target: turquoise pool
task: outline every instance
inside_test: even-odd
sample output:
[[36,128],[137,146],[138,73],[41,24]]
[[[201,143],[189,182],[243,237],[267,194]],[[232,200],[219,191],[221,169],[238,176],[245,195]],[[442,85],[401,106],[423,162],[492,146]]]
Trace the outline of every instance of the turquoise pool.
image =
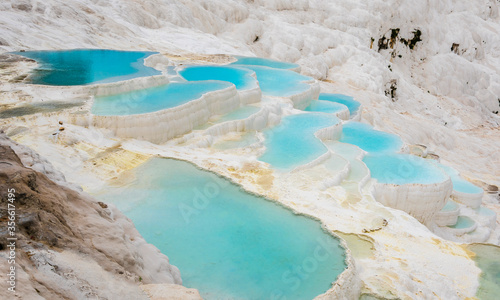
[[318,99],[321,100],[333,102],[337,103],[342,104],[348,107],[349,110],[351,115],[355,114],[358,110],[360,106],[359,102],[354,100],[353,97],[347,96],[348,95],[337,94],[321,93]]
[[347,108],[345,105],[337,103],[327,101],[319,100],[313,100],[309,106],[305,109],[305,111],[316,112],[333,113],[337,113],[346,110]]
[[461,177],[458,171],[457,171],[451,167],[447,166],[437,163],[437,165],[449,175],[452,181],[454,190],[459,192],[471,194],[478,194],[483,192],[483,190],[466,180]]
[[36,60],[40,65],[33,72],[30,78],[32,83],[39,84],[65,86],[97,84],[115,82],[140,77],[158,75],[162,72],[152,68],[144,66],[144,59],[156,52],[104,50],[100,49],[78,49],[74,50],[13,52],[12,53]]
[[265,199],[245,192],[239,187],[212,173],[200,170],[188,162],[156,158],[139,167],[133,173],[136,179],[125,187],[108,188],[97,197],[103,201],[114,203],[131,219],[144,238],[169,256],[170,262],[180,268],[184,286],[198,289],[204,299],[311,299],[327,291],[335,280],[346,269],[345,251],[340,245],[339,240],[324,232],[319,223],[303,216],[298,216],[283,207]]
[[255,72],[261,89],[264,96],[272,96],[285,97],[300,93],[308,90],[311,86],[303,81],[306,81],[314,80],[312,78],[296,73],[296,72],[284,69],[277,69],[263,66],[243,65],[232,65],[240,68],[249,69]]
[[299,65],[297,64],[284,62],[265,58],[255,57],[250,57],[236,56],[237,61],[231,64],[247,65],[262,66],[279,69],[294,69],[299,67]]
[[347,122],[343,127],[342,135],[339,141],[345,143],[353,144],[368,152],[378,153],[387,152],[396,152],[400,150],[403,145],[403,143],[399,136],[381,131],[374,130],[370,125],[357,122]]
[[470,218],[465,216],[458,216],[457,223],[454,225],[448,226],[448,227],[456,229],[463,229],[468,228],[474,225],[476,222]]
[[446,174],[432,163],[419,157],[407,154],[369,154],[364,157],[363,161],[370,170],[372,178],[376,178],[378,182],[382,183],[403,185],[412,183],[423,184],[429,184],[443,182],[449,177]]
[[322,128],[330,127],[341,122],[336,116],[320,113],[303,113],[284,117],[279,125],[273,128],[264,131],[266,151],[259,159],[272,165],[274,168],[282,170],[289,170],[297,166],[310,162],[328,151],[327,147],[315,136],[315,132]]
[[230,82],[234,84],[236,88],[241,90],[253,88],[257,86],[257,81],[252,75],[253,72],[249,70],[232,67],[224,66],[189,66],[178,72],[184,78],[189,81],[217,80]]
[[178,106],[188,102],[199,98],[204,94],[213,91],[224,89],[232,86],[231,83],[219,81],[199,81],[201,82],[173,83],[152,88],[134,91],[126,93],[102,97],[96,97],[92,107],[92,113],[95,115],[109,116],[122,115],[130,115],[148,113]]

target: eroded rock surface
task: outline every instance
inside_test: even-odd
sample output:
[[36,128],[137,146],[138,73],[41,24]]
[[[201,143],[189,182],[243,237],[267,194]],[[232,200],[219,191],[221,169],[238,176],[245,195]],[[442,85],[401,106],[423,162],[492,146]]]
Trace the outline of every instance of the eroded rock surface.
[[[4,279],[0,283],[0,299],[148,299],[147,295],[140,289],[139,284],[181,284],[180,274],[177,268],[169,264],[168,258],[152,245],[146,243],[129,220],[112,205],[102,205],[83,193],[57,184],[45,174],[24,165],[20,156],[25,156],[32,152],[22,146],[17,145],[0,134],[0,189],[2,196],[2,204],[0,208],[0,270],[7,270],[12,265],[8,263],[9,252],[7,240],[8,235],[7,226],[8,219],[7,200],[7,191],[15,188],[16,239],[16,262],[17,280],[15,296],[7,290],[8,284]],[[47,165],[43,169],[54,169],[38,157],[30,156],[35,164]]]

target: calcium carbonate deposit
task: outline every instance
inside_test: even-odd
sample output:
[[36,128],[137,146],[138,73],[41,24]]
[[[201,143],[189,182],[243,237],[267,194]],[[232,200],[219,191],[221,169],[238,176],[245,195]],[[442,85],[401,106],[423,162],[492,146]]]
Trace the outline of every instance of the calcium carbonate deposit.
[[15,216],[16,247],[4,242],[0,243],[0,271],[16,280],[0,281],[0,298],[10,299],[305,299],[497,299],[500,279],[493,267],[499,263],[500,166],[500,19],[497,0],[377,1],[263,0],[133,0],[111,1],[81,0],[20,0],[0,3],[0,185],[11,199],[18,198],[18,208],[0,207],[1,235],[9,242],[9,216]]

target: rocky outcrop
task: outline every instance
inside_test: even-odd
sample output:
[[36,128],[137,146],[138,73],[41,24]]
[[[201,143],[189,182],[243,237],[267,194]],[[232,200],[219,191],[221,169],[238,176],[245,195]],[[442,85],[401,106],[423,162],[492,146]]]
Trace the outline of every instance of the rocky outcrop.
[[[16,253],[16,299],[148,299],[147,295],[140,289],[139,284],[181,284],[180,274],[177,268],[169,264],[168,258],[152,245],[147,244],[135,228],[132,222],[113,206],[101,202],[97,202],[81,192],[57,184],[48,177],[56,178],[60,181],[65,179],[54,172],[42,173],[22,164],[30,160],[26,158],[32,152],[6,139],[4,135],[0,133],[0,190],[2,194],[2,204],[0,208],[0,269],[5,270],[14,265],[8,263],[10,252],[6,238],[10,237],[7,224],[9,216],[6,197],[8,190],[14,190]],[[7,289],[7,282],[3,279],[0,283],[0,299],[15,299],[14,294]],[[39,167],[48,164],[35,156],[31,156],[32,163],[39,170],[52,170],[51,166]]]

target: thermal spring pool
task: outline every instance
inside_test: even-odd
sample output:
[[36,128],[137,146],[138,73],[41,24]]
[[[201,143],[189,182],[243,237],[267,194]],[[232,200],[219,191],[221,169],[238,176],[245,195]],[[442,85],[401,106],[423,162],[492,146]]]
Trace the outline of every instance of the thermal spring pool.
[[277,69],[263,66],[245,65],[235,65],[233,66],[251,70],[255,72],[260,87],[262,92],[265,96],[287,97],[307,91],[310,87],[310,85],[304,82],[314,80],[311,78],[286,69]]
[[359,102],[354,100],[353,97],[345,95],[339,94],[320,93],[318,100],[328,101],[341,104],[347,106],[349,110],[351,115],[354,115],[358,110],[360,106]]
[[156,52],[124,51],[95,49],[76,49],[75,50],[41,51],[12,52],[15,54],[23,56],[34,60],[38,62],[38,67],[34,69],[30,78],[31,82],[36,84],[66,86],[95,84],[115,82],[140,77],[152,76],[161,74],[161,72],[153,68],[144,66],[144,59],[151,55],[156,54]]
[[368,152],[375,152],[379,153],[386,152],[395,152],[400,150],[403,145],[403,143],[399,136],[381,131],[374,130],[370,125],[357,122],[348,122],[343,125],[342,135],[339,141],[341,142],[355,145]]
[[231,67],[223,66],[189,66],[178,72],[184,78],[189,81],[217,80],[229,82],[233,83],[237,89],[241,90],[250,89],[256,87],[257,83],[256,79],[252,76],[253,72],[249,70]]
[[255,57],[247,57],[237,56],[237,61],[231,64],[247,65],[260,66],[262,66],[279,69],[295,69],[299,67],[299,65],[292,63],[283,62],[265,58]]
[[268,130],[264,131],[266,152],[258,159],[271,164],[274,168],[287,171],[297,166],[305,164],[317,158],[328,151],[328,148],[324,145],[322,141],[315,136],[316,132],[321,129],[333,126],[339,123],[339,119],[332,115],[320,113],[304,113],[284,117],[279,125]]
[[363,161],[370,170],[372,178],[374,178],[381,183],[402,185],[405,184],[430,184],[443,182],[447,180],[448,178],[447,174],[432,163],[419,157],[407,154],[394,154],[369,154],[364,157]]
[[480,278],[480,286],[476,295],[480,300],[497,300],[500,293],[500,246],[481,244],[472,244],[465,247],[476,255],[473,258],[477,265],[482,271]]
[[188,102],[199,98],[206,93],[231,87],[231,83],[219,81],[198,81],[200,82],[170,83],[166,85],[119,94],[108,96],[96,97],[92,107],[92,113],[95,115],[108,116],[141,114],[153,112],[178,106]]
[[132,171],[135,179],[126,186],[108,188],[97,196],[103,201],[114,203],[131,219],[144,238],[169,256],[170,262],[180,268],[184,286],[198,289],[204,299],[286,299],[311,299],[327,291],[339,275],[346,269],[344,248],[340,246],[339,240],[323,231],[319,223],[306,217],[293,214],[290,210],[263,198],[245,192],[237,186],[211,172],[203,171],[188,162],[169,159],[154,158]]
[[456,229],[464,229],[472,227],[476,222],[472,219],[466,216],[459,216],[457,219],[457,223],[453,225],[448,226],[448,227]]
[[305,110],[305,111],[314,112],[318,112],[331,113],[333,114],[341,112],[347,109],[345,105],[337,103],[327,101],[319,100],[313,100],[310,104]]
[[440,164],[438,164],[438,167],[445,171],[450,177],[452,181],[454,190],[462,193],[471,194],[482,194],[483,190],[477,186],[464,179],[460,176],[459,172],[454,169],[451,167]]

